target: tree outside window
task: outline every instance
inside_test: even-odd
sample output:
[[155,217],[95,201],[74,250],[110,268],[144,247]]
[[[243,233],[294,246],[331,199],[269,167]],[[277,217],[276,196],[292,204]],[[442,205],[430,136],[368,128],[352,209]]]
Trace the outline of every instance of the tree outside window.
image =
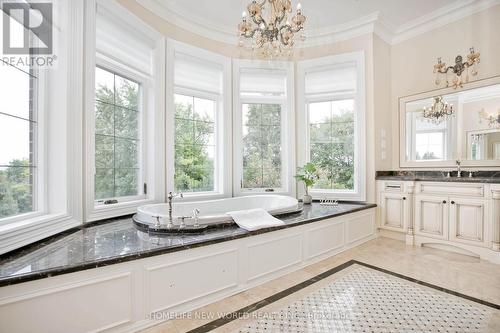
[[139,194],[140,185],[140,115],[138,103],[139,95],[139,84],[135,82],[101,68],[96,68],[95,132],[95,199],[99,199],[135,196]]
[[215,117],[216,101],[214,100],[176,94],[175,96],[175,167],[174,182],[175,190],[181,192],[210,192],[215,191],[215,157],[216,153],[215,134]]
[[309,127],[310,161],[315,164],[318,169],[319,178],[313,189],[340,190],[354,190],[354,130],[355,126],[354,109],[354,99],[346,99],[331,101],[309,103]]

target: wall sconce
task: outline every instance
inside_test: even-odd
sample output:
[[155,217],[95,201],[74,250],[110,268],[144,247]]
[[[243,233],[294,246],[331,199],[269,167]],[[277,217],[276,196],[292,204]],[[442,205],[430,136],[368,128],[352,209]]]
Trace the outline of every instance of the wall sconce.
[[486,112],[484,108],[483,108],[478,112],[479,114],[479,120],[481,124],[483,118],[485,120],[488,122],[489,127],[500,127],[500,110],[499,108],[496,115]]
[[[446,63],[442,62],[441,58],[438,58],[438,63],[434,67],[434,73],[436,73],[436,77],[435,84],[438,85],[442,82],[440,78],[443,74],[446,80],[446,87],[453,86],[455,89],[463,87],[463,83],[467,83],[469,80],[469,67],[472,67],[471,75],[476,76],[477,74],[477,65],[480,61],[480,53],[475,51],[473,47],[470,48],[470,53],[467,57],[467,61],[463,63],[463,57],[459,54],[455,59],[455,65],[446,67]],[[466,76],[464,81],[462,78],[462,73],[466,70]],[[450,81],[448,73],[454,74],[452,80]]]

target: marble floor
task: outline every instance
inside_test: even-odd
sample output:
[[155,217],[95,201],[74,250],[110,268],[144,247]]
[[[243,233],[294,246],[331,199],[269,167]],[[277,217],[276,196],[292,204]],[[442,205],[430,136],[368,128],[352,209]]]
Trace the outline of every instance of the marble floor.
[[[496,304],[500,304],[500,266],[468,256],[425,247],[410,247],[401,242],[385,238],[379,238],[277,279],[196,310],[192,313],[191,318],[181,318],[160,324],[142,332],[147,333],[175,333],[188,332],[217,319],[206,315],[233,312],[272,296],[286,289],[308,280],[333,268],[352,260],[368,264],[440,287]],[[400,288],[402,294],[405,287],[408,294],[422,292],[422,298],[449,312],[463,310],[449,310],[450,297],[456,297],[434,290],[425,290],[423,286],[418,286],[419,290],[409,282],[363,267],[353,265],[325,279],[258,310],[260,314],[264,313],[266,318],[276,319],[276,315],[293,304],[307,306],[307,299],[314,300],[314,295],[327,294],[336,288],[335,283],[339,284],[346,283],[341,279],[350,279],[349,274],[359,274],[353,281],[362,281],[360,275],[367,279],[364,283],[384,283],[394,289]],[[456,303],[467,309],[471,327],[468,331],[466,326],[461,330],[456,329],[451,331],[468,332],[500,332],[500,311],[460,298],[455,298]],[[218,332],[272,332],[274,329],[264,329],[261,315],[235,320],[217,329]],[[356,330],[350,328],[350,332],[376,331],[370,328],[357,326]],[[315,329],[309,328],[308,332],[335,332],[325,327]],[[427,332],[431,330],[421,330],[417,324],[412,332]],[[267,325],[279,325],[279,321],[268,321]],[[399,332],[396,328],[386,332]],[[379,284],[378,290],[385,288]],[[296,311],[304,311],[300,307]],[[479,319],[475,323],[472,319]]]

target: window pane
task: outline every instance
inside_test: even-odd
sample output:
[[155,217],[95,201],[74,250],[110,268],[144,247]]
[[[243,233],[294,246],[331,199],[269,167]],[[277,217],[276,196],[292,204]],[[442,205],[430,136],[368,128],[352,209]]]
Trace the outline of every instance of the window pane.
[[140,194],[139,185],[141,181],[140,176],[140,114],[138,110],[139,84],[100,68],[96,68],[96,97],[95,120],[95,165],[96,169],[95,180],[95,195],[96,199],[112,198],[136,195]]
[[115,107],[114,114],[114,124],[115,136],[123,138],[134,139],[138,139],[139,135],[139,113],[136,111],[124,108],[119,107]]
[[34,168],[21,166],[17,163],[11,163],[11,167],[0,167],[0,219],[3,218],[33,211],[33,188],[32,188],[34,172]]
[[100,68],[96,68],[95,77],[96,98],[97,100],[111,104],[114,104],[114,74],[105,70]]
[[333,190],[354,190],[354,99],[316,103],[309,104],[309,121],[310,161],[318,167],[319,178],[314,188],[318,189]]
[[281,151],[281,106],[278,104],[242,104],[242,115],[243,171],[243,188],[276,188],[281,187],[281,160],[282,156]]
[[97,101],[95,107],[95,133],[105,135],[114,135],[114,106],[111,104],[104,103]]
[[115,74],[115,104],[120,105],[129,109],[138,110],[138,102],[139,86],[137,83],[119,76]]
[[176,191],[187,192],[200,192],[215,191],[215,158],[216,154],[215,125],[215,115],[216,103],[214,100],[198,98],[175,94],[175,101],[176,110],[175,115],[175,164],[174,185]]
[[26,119],[32,119],[30,112],[30,75],[12,66],[6,64],[0,60],[0,113],[3,113],[12,115]]
[[114,187],[114,168],[101,169],[103,168],[96,168],[95,181],[95,198],[98,199],[112,198],[115,196]]
[[119,138],[115,136],[114,144],[115,152],[114,159],[114,168],[139,168],[139,151],[138,142],[134,140],[124,139]]
[[30,132],[33,128],[33,123],[29,121],[1,114],[0,115],[0,166],[8,166],[11,162],[18,161],[23,165],[30,165],[30,156],[31,151]]
[[115,171],[115,196],[119,197],[128,196],[133,196],[138,194],[139,169],[126,169],[116,168]]

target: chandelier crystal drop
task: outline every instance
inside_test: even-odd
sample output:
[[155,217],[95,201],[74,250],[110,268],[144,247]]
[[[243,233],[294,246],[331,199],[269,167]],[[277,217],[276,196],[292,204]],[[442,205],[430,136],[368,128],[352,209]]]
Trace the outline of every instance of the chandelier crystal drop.
[[[246,47],[259,52],[260,56],[267,58],[277,57],[285,55],[291,55],[292,49],[295,44],[295,39],[296,35],[299,31],[303,30],[306,18],[302,13],[302,7],[299,2],[294,16],[289,17],[292,13],[292,1],[290,0],[254,0],[247,6],[247,10],[242,13],[242,21],[238,26],[239,42],[239,46]],[[298,37],[302,41],[306,38],[302,35]]]
[[440,123],[449,116],[453,115],[454,111],[452,106],[447,103],[443,102],[442,96],[435,96],[433,105],[429,108],[425,107],[423,109],[423,117],[427,119],[433,123],[438,124]]

